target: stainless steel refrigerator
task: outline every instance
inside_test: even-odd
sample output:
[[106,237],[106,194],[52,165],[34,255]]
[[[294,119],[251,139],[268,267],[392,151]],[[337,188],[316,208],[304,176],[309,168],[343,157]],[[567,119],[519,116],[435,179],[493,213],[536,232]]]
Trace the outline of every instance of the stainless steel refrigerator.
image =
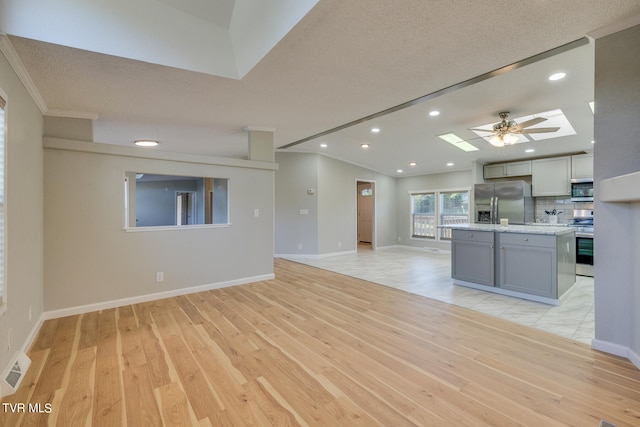
[[480,184],[476,184],[474,188],[474,204],[475,202],[474,218],[476,223],[499,224],[501,219],[508,219],[509,224],[524,224],[534,222],[534,203],[531,194],[531,186],[524,181],[511,181],[509,182],[501,182]]

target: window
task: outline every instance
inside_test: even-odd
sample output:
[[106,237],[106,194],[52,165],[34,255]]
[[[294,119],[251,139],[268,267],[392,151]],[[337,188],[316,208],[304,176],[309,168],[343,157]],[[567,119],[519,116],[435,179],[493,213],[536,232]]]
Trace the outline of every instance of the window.
[[0,94],[0,313],[4,312],[6,305],[5,264],[6,245],[5,240],[5,156],[5,137],[6,133],[5,120],[5,115],[6,99],[3,94]]
[[438,225],[446,225],[469,222],[469,190],[458,190],[456,191],[448,191],[414,192],[410,193],[411,205],[411,237],[416,238],[438,240],[451,240],[451,229],[438,229]]
[[[441,192],[440,194],[439,225],[447,225],[465,223],[469,222],[469,191],[459,191],[455,192]],[[440,238],[444,240],[451,240],[451,229],[440,229],[441,231]]]
[[436,222],[435,218],[436,212],[436,193],[420,193],[411,195],[412,227],[412,237],[426,238],[435,239],[436,235]]
[[228,178],[212,178],[150,174],[145,173],[125,172],[125,228],[129,230],[133,228],[189,226],[200,225],[229,225]]

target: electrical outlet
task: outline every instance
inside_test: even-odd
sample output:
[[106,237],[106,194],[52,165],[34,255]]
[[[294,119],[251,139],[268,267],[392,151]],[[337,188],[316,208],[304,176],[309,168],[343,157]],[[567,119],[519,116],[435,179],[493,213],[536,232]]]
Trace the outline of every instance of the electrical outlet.
[[156,275],[156,282],[163,282],[164,280],[164,276],[163,272],[157,272]]
[[28,319],[30,323],[32,319],[32,307],[30,304],[28,311]]
[[302,250],[303,248],[303,246],[300,242],[298,245],[298,250]]

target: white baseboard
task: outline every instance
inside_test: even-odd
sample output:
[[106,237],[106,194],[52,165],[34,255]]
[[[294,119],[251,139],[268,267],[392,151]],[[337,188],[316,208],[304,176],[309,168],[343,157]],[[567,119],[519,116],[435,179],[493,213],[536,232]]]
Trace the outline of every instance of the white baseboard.
[[160,299],[227,287],[267,280],[271,280],[275,278],[274,274],[262,275],[222,282],[172,290],[156,293],[96,303],[55,310],[47,311],[43,313],[43,320],[53,319],[63,317],[91,312],[133,304],[152,301]]
[[629,359],[634,365],[640,369],[640,355],[639,355],[629,347],[613,343],[606,341],[600,340],[593,338],[591,345],[593,349],[608,353]]
[[633,349],[629,349],[627,358],[639,369],[640,369],[640,355],[632,350]]
[[320,259],[324,258],[344,255],[348,255],[357,253],[357,250],[351,250],[349,251],[337,252],[333,253],[315,254],[274,254],[274,258],[293,259]]
[[394,245],[392,246],[387,246],[384,248],[393,249],[400,249],[416,251],[423,252],[431,253],[450,254],[451,250],[434,247],[427,246],[423,247],[412,246],[406,245]]
[[42,325],[46,319],[45,317],[45,313],[42,313],[30,332],[27,337],[21,348],[21,352],[27,353],[32,345]]

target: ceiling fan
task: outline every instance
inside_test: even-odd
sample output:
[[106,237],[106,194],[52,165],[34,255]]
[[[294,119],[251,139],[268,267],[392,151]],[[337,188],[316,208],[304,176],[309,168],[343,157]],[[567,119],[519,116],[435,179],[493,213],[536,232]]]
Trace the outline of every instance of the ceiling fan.
[[496,124],[495,124],[491,130],[487,129],[469,129],[473,131],[492,132],[493,134],[489,140],[491,144],[497,147],[502,147],[505,145],[510,145],[516,143],[518,140],[517,134],[546,133],[559,131],[560,127],[552,127],[529,129],[525,129],[527,128],[547,120],[545,117],[539,117],[528,120],[519,124],[514,121],[508,119],[510,112],[502,112],[498,114],[502,121]]

